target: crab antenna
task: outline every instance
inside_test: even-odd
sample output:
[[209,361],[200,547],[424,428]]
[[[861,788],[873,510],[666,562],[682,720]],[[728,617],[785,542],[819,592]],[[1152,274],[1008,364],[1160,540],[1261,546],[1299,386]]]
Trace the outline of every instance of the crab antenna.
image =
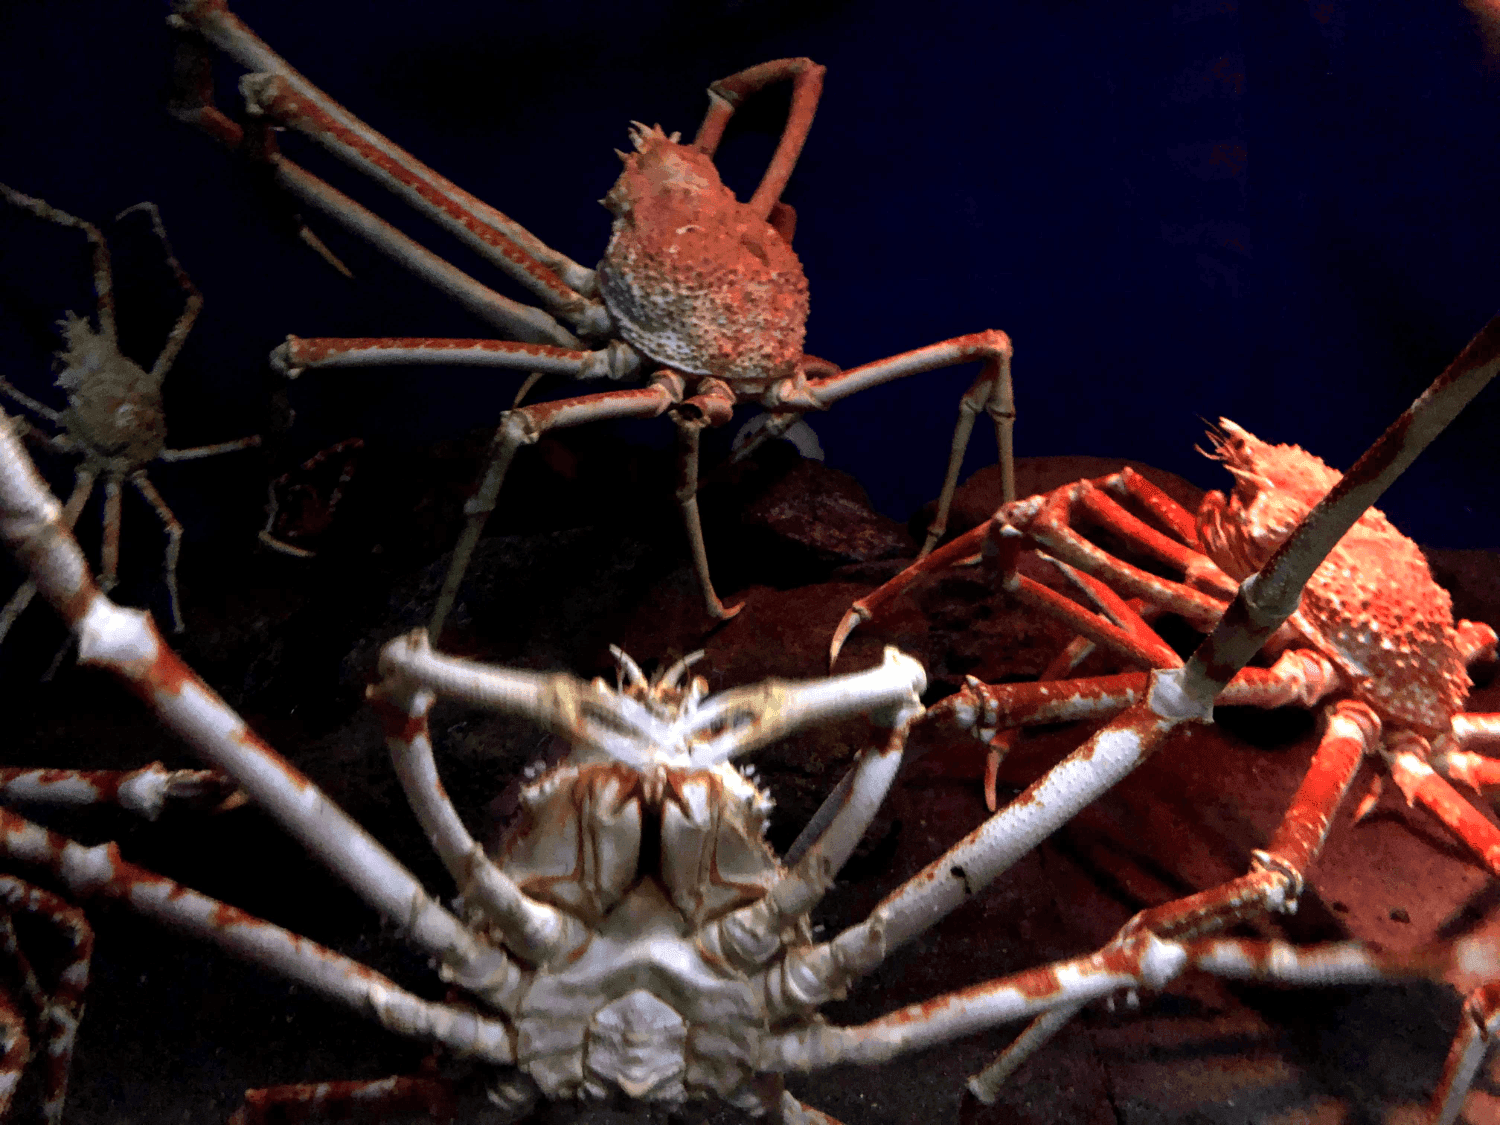
[[627,679],[631,687],[648,687],[648,682],[638,664],[618,646],[610,645],[609,649],[617,664],[617,685],[619,690],[623,690]]
[[668,668],[659,678],[659,683],[662,688],[669,689],[675,688],[679,680],[685,673],[689,667],[703,658],[706,654],[706,650],[699,650],[685,655]]

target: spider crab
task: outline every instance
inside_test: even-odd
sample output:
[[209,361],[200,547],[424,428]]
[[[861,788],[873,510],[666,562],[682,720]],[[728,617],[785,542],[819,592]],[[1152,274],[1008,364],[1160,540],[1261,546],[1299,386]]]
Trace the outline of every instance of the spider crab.
[[[710,85],[710,108],[692,142],[634,122],[622,174],[602,201],[614,216],[611,238],[597,269],[588,269],[547,246],[510,219],[437,174],[344,110],[295,71],[217,0],[179,0],[171,24],[182,33],[174,114],[268,164],[280,186],[456,298],[508,339],[357,338],[290,338],[272,354],[272,364],[293,377],[305,370],[419,363],[450,363],[618,382],[650,375],[644,388],[611,390],[524,407],[517,406],[503,414],[434,611],[429,631],[438,637],[515,452],[551,430],[602,420],[672,415],[679,437],[677,498],[706,607],[714,619],[733,616],[713,591],[696,500],[701,430],[727,423],[739,403],[758,402],[773,418],[757,440],[783,433],[807,411],[824,409],[865,388],[937,368],[982,360],[977,381],[963,397],[930,545],[940,536],[974,420],[983,411],[993,417],[1008,496],[1013,496],[1011,341],[995,329],[962,336],[847,370],[803,352],[809,290],[791,242],[796,214],[779,199],[806,140],[822,87],[824,68],[805,58],[778,59],[752,67]],[[541,302],[544,309],[513,302],[458,270],[277,151],[267,127],[270,122],[302,133],[444,227]],[[751,200],[742,203],[723,185],[712,159],[729,120],[746,97],[783,80],[792,82],[791,110],[776,151]],[[243,128],[213,106],[210,44],[252,72],[240,81],[251,117]]]
[[[119,213],[117,220],[136,211],[146,212],[170,269],[186,295],[185,306],[149,371],[121,353],[117,340],[110,254],[98,227],[0,183],[0,200],[40,219],[82,232],[91,246],[96,307],[94,323],[69,311],[59,323],[65,346],[57,355],[57,385],[67,393],[68,406],[56,411],[0,378],[0,393],[62,431],[51,435],[27,425],[26,430],[57,452],[82,455],[63,517],[72,527],[102,477],[104,493],[101,587],[108,592],[115,585],[119,558],[122,484],[128,481],[154,511],[169,537],[163,566],[173,631],[182,631],[175,571],[184,530],[146,473],[148,464],[206,458],[259,445],[259,436],[186,449],[169,449],[161,386],[201,310],[202,297],[174,256],[154,203],[142,203]],[[0,612],[0,640],[34,597],[35,585],[26,581]]]
[[[934,717],[955,721],[989,744],[985,797],[993,810],[998,764],[1024,725],[1103,718],[1131,707],[1148,691],[1148,672],[1064,679],[1096,645],[1147,668],[1178,668],[1182,659],[1147,623],[1163,613],[1175,613],[1206,632],[1224,615],[1240,585],[1257,573],[1342,476],[1299,446],[1269,444],[1222,418],[1209,453],[1235,476],[1232,493],[1208,492],[1194,516],[1131,468],[1002,505],[991,520],[946,545],[852,606],[835,632],[832,657],[858,623],[878,614],[924,576],[985,557],[999,566],[1002,588],[1080,634],[1035,682],[988,685],[969,677],[963,689],[934,707]],[[1324,734],[1303,786],[1273,841],[1255,855],[1256,870],[1238,884],[1150,912],[1145,923],[1161,934],[1203,933],[1265,910],[1291,911],[1331,818],[1365,755],[1380,757],[1408,802],[1425,806],[1492,872],[1500,875],[1500,831],[1454,790],[1445,777],[1482,792],[1500,787],[1500,762],[1475,751],[1500,749],[1500,714],[1465,713],[1470,663],[1495,656],[1496,633],[1488,624],[1453,620],[1450,595],[1435,582],[1419,548],[1370,507],[1313,572],[1296,607],[1263,649],[1266,666],[1243,668],[1230,681],[1216,702],[1256,707],[1322,706]],[[970,1088],[991,1101],[1000,1083],[1077,1009],[1049,1012]],[[1077,602],[1015,569],[1022,551],[1034,551],[1061,571],[1079,595]],[[1111,553],[1084,536],[1084,530],[1104,531],[1153,571]],[[1379,774],[1357,817],[1372,806],[1382,780]]]
[[[53,500],[0,414],[0,534],[78,636],[81,659],[112,671],[201,756],[223,773],[437,962],[465,1001],[428,1002],[343,956],[127,862],[112,844],[87,848],[0,810],[0,849],[11,861],[44,867],[73,894],[110,896],[374,1017],[389,1030],[447,1046],[494,1070],[489,1093],[521,1111],[540,1098],[615,1096],[670,1106],[712,1094],[783,1123],[832,1121],[786,1092],[781,1075],[843,1063],[872,1063],[1012,1020],[1066,1009],[1132,987],[1157,987],[1190,968],[1236,978],[1317,984],[1440,974],[1461,963],[1500,976],[1500,950],[1485,941],[1460,941],[1397,956],[1352,943],[1305,947],[1168,932],[1139,918],[1105,949],[917,1003],[858,1027],[833,1027],[816,1009],[965,901],[1184,729],[1211,722],[1213,700],[1298,607],[1302,588],[1329,550],[1437,432],[1500,370],[1500,319],[1495,320],[1313,509],[1241,590],[1191,660],[1153,673],[1145,696],[855,924],[825,942],[810,937],[805,918],[862,835],[898,768],[908,729],[921,718],[922,668],[893,649],[871,670],[797,684],[774,681],[709,696],[682,663],[650,681],[621,654],[619,684],[504,669],[433,653],[423,630],[387,645],[373,696],[408,800],[461,894],[461,912],[447,910],[386,850],[262,740],[164,644],[147,613],[117,608],[98,589]],[[477,846],[444,794],[433,756],[427,716],[438,695],[526,717],[569,740],[571,753],[525,788],[526,813],[493,859]],[[890,729],[884,742],[866,748],[781,865],[759,837],[766,797],[730,760],[802,725],[860,712]],[[246,1124],[309,1108],[445,1106],[437,1079],[413,1077],[256,1091],[236,1119]],[[1455,1111],[1499,1018],[1497,990],[1482,991],[1439,1094]],[[1356,743],[1357,717],[1342,722],[1335,742]],[[1310,831],[1288,818],[1299,840]]]

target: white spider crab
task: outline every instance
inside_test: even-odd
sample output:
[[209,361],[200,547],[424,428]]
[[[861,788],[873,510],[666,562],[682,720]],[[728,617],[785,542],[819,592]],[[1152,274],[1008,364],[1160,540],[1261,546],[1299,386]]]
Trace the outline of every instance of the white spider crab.
[[[0,183],[0,200],[47,221],[83,232],[91,245],[97,326],[69,311],[59,323],[65,347],[58,355],[57,385],[67,393],[68,407],[56,411],[0,378],[0,393],[63,431],[50,435],[27,425],[27,430],[58,452],[82,455],[63,519],[72,528],[101,477],[104,489],[101,587],[107,592],[115,585],[119,559],[122,483],[128,481],[156,513],[168,536],[164,568],[173,631],[182,631],[175,571],[184,530],[146,473],[148,464],[200,459],[259,445],[259,436],[186,449],[166,449],[167,433],[161,387],[201,308],[202,297],[173,255],[154,203],[142,203],[121,212],[117,219],[139,209],[148,215],[169,266],[186,295],[185,306],[149,372],[121,353],[118,348],[109,250],[101,232],[93,225]],[[28,580],[0,611],[0,640],[34,597],[36,588]]]
[[[1500,319],[1495,320],[1305,519],[1240,591],[1212,633],[1185,666],[1153,672],[1146,696],[878,906],[869,918],[823,943],[809,940],[804,917],[852,850],[894,775],[925,677],[916,663],[892,650],[870,671],[799,684],[770,682],[705,698],[701,683],[680,684],[686,663],[650,683],[623,657],[621,685],[500,669],[433,654],[422,631],[389,644],[382,655],[383,681],[374,691],[399,775],[425,831],[464,895],[464,920],[439,905],[396,860],[260,739],[165,646],[146,613],[116,608],[97,588],[52,499],[0,415],[0,536],[31,569],[40,591],[77,633],[82,661],[101,664],[125,681],[172,728],[436,960],[472,1003],[428,1003],[353,961],[126,862],[112,845],[85,848],[0,810],[0,849],[14,861],[47,866],[73,894],[107,894],[376,1017],[388,1029],[447,1045],[497,1068],[496,1097],[573,1097],[615,1093],[668,1105],[714,1094],[779,1122],[830,1122],[785,1091],[781,1075],[846,1062],[871,1062],[1026,1016],[1063,1011],[1125,988],[1158,987],[1189,967],[1240,978],[1319,984],[1441,973],[1459,964],[1500,975],[1493,946],[1465,941],[1397,957],[1351,943],[1314,947],[1196,937],[1191,911],[1176,903],[1176,934],[1140,915],[1104,950],[915,1004],[859,1027],[831,1027],[816,1008],[971,896],[1154,752],[1182,725],[1211,722],[1213,699],[1298,607],[1303,586],[1349,526],[1500,367]],[[572,755],[527,787],[528,812],[492,862],[470,837],[437,782],[426,717],[437,694],[529,717],[571,740]],[[867,749],[809,826],[791,868],[781,867],[758,838],[766,799],[727,759],[808,722],[863,711],[892,726],[885,745]],[[238,1121],[261,1121],[288,1103],[437,1101],[428,1078],[264,1090],[249,1097]],[[1438,1095],[1434,1118],[1453,1119],[1499,1019],[1495,987],[1477,993]],[[1282,880],[1282,900],[1296,893],[1273,855],[1241,883]],[[1357,742],[1358,717],[1345,717],[1330,742]],[[1286,829],[1300,841],[1321,831],[1290,818]]]
[[[518,407],[503,415],[433,614],[430,631],[437,638],[516,450],[555,429],[608,419],[672,415],[679,433],[678,501],[707,610],[715,619],[732,616],[713,590],[696,506],[700,430],[729,422],[737,403],[757,402],[773,416],[756,441],[784,432],[807,411],[825,409],[853,393],[900,377],[978,360],[984,367],[962,402],[928,550],[940,538],[974,419],[983,411],[994,419],[1007,498],[1013,497],[1011,341],[996,329],[955,338],[845,371],[803,352],[808,286],[791,242],[796,215],[779,199],[804,144],[822,87],[824,68],[803,57],[770,61],[716,82],[709,89],[711,107],[691,144],[635,122],[623,173],[602,201],[616,219],[599,269],[589,270],[548,247],[507,217],[448,181],[354,117],[292,69],[218,0],[179,0],[172,25],[184,33],[174,114],[268,163],[279,185],[456,298],[510,339],[288,339],[271,357],[290,376],[307,369],[438,362],[620,381],[650,372],[649,385]],[[388,188],[523,286],[547,311],[510,301],[444,261],[277,151],[266,127],[268,121],[296,130]],[[768,169],[750,201],[740,203],[722,183],[711,157],[741,100],[782,80],[794,84],[789,119]],[[243,129],[212,104],[211,56],[205,43],[218,47],[252,72],[240,82],[252,117]]]

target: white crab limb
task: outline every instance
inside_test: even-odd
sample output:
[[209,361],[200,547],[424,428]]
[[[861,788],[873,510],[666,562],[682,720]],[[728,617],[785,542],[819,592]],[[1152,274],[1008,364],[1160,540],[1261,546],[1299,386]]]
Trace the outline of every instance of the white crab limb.
[[41,769],[0,769],[0,801],[58,806],[82,806],[113,803],[148,820],[156,820],[171,799],[180,799],[192,802],[227,795],[228,788],[222,776],[210,770],[168,770],[158,761],[131,771],[96,771]]
[[386,1027],[405,1034],[440,1040],[459,1050],[499,1063],[513,1063],[514,1051],[509,1028],[502,1021],[420,999],[379,974],[316,943],[123,860],[114,843],[85,847],[11,813],[0,809],[0,855],[51,869],[73,894],[83,897],[99,894],[125,902],[137,912],[193,936],[211,940],[242,959],[258,964],[357,1010],[371,1010]]
[[487,859],[480,845],[469,834],[442,788],[434,760],[427,719],[435,695],[428,689],[403,689],[398,683],[369,692],[386,719],[387,742],[397,774],[423,830],[467,901],[475,903],[502,932],[502,939],[509,949],[533,964],[548,964],[571,955],[588,939],[585,926],[576,918],[527,896],[512,879]]
[[758,1062],[763,1070],[808,1071],[842,1063],[872,1064],[1011,1021],[1066,1006],[1075,1006],[1129,987],[1158,990],[1185,970],[1200,970],[1225,978],[1313,986],[1360,984],[1404,978],[1434,978],[1455,967],[1500,970],[1494,942],[1477,938],[1403,955],[1383,953],[1356,941],[1297,948],[1287,943],[1223,939],[1181,942],[1163,940],[1148,931],[1085,956],[1030,970],[903,1008],[855,1028],[813,1023],[762,1040]]
[[[723,692],[706,700],[690,719],[693,764],[706,766],[750,752],[807,726],[865,713],[885,725],[897,726],[921,714],[920,693],[926,689],[926,676],[920,662],[887,645],[880,666],[862,672],[797,683],[769,680],[757,685]],[[716,738],[700,742],[698,734],[722,726],[729,728]]]
[[61,520],[61,508],[47,490],[16,437],[10,417],[0,411],[0,536],[30,573],[43,597],[61,614],[77,638],[80,663],[98,663],[114,673],[149,704],[160,719],[202,757],[226,773],[300,841],[376,909],[409,929],[415,941],[445,963],[464,986],[482,995],[504,988],[515,972],[502,950],[484,947],[424,891],[419,883],[387,850],[264,742],[163,642],[148,614],[115,606],[96,587],[81,550]]
[[764,745],[811,724],[874,711],[877,720],[895,726],[921,712],[919,696],[927,683],[920,663],[888,647],[881,665],[864,672],[798,683],[773,680],[709,697],[696,707],[667,716],[597,681],[586,683],[573,676],[502,669],[432,652],[425,631],[418,630],[387,645],[380,658],[381,675],[405,677],[412,683],[477,706],[523,716],[580,747],[638,767],[645,767],[662,754],[681,756],[702,769]]
[[1180,670],[1154,672],[1148,701],[1096,734],[1014,800],[887,898],[867,920],[844,931],[833,941],[790,953],[780,968],[794,991],[819,1005],[841,990],[851,977],[870,970],[894,948],[915,937],[956,908],[1053,833],[1081,809],[1123,779],[1153,751],[1160,738],[1187,717],[1206,717],[1205,710],[1175,707],[1177,700],[1163,685],[1181,676]]
[[[742,964],[764,965],[782,949],[781,933],[800,916],[809,913],[829,888],[872,821],[899,770],[911,720],[897,727],[884,747],[866,749],[837,792],[838,806],[812,845],[805,850],[795,865],[775,882],[761,899],[705,926],[703,941],[709,951],[723,951]],[[791,1012],[773,1010],[770,1015],[773,1022]]]

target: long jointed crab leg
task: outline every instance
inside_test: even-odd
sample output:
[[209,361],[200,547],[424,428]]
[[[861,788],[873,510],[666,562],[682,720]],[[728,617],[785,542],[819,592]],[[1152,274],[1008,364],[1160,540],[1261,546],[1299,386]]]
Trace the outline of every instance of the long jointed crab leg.
[[421,1114],[432,1120],[449,1121],[457,1115],[450,1084],[442,1080],[418,1075],[399,1075],[380,1079],[294,1084],[246,1091],[243,1105],[231,1115],[228,1125],[293,1125],[300,1122],[352,1119],[378,1121],[413,1118]]
[[[594,273],[550,248],[512,220],[433,171],[340,107],[293,69],[230,12],[221,0],[184,0],[171,18],[172,27],[201,36],[253,72],[241,84],[251,114],[264,114],[307,135],[336,156],[372,178],[450,232],[584,332],[600,332],[608,322],[602,304],[586,296],[597,291]],[[284,187],[365,238],[426,280],[451,291],[453,267],[402,236],[393,228],[273,150],[266,153]],[[174,111],[181,119],[199,125],[234,148],[244,140],[244,132],[212,105],[211,69],[196,42],[185,42],[178,61],[179,82]],[[569,333],[544,312],[508,301],[469,278],[468,298],[484,295],[508,307],[507,331],[527,328],[540,339],[567,346]]]
[[437,639],[455,602],[469,561],[496,502],[513,457],[521,446],[534,443],[547,431],[607,419],[656,417],[683,399],[683,379],[674,373],[661,372],[644,388],[625,389],[519,407],[505,413],[491,443],[486,470],[474,495],[465,503],[466,526],[454,550],[429,626],[430,635]]
[[[954,847],[890,895],[868,918],[829,941],[789,955],[785,975],[798,977],[810,1002],[822,1002],[952,911],[1154,753],[1184,724],[1211,722],[1214,699],[1299,605],[1303,587],[1322,561],[1368,507],[1500,369],[1500,319],[1487,324],[1458,357],[1313,508],[1258,572],[1244,581],[1232,605],[1182,668],[1153,671],[1146,695]],[[791,1069],[881,1055],[886,1046],[865,1047],[864,1043],[903,1042],[932,1042],[1136,983],[1165,966],[1174,974],[1197,955],[1177,947],[1176,953],[1148,932],[1130,945],[1030,977],[955,993],[857,1029],[820,1028],[768,1040],[766,1061],[772,1069]],[[1372,965],[1367,956],[1343,948],[1353,964]],[[1203,948],[1228,949],[1236,943],[1209,943]],[[1117,967],[1124,984],[1107,982]]]
[[537,372],[546,375],[561,375],[580,380],[603,379],[620,382],[634,377],[641,367],[640,354],[617,340],[596,351],[484,338],[438,338],[406,337],[382,338],[303,338],[290,336],[270,354],[272,367],[294,379],[306,370],[392,366],[434,363],[459,367],[490,367]]
[[30,1044],[23,1015],[15,1005],[14,1001],[4,990],[0,990],[0,1118],[8,1112],[17,1087],[30,1055]]
[[808,380],[806,390],[809,401],[800,408],[825,409],[844,398],[868,388],[910,375],[982,359],[983,365],[971,388],[962,398],[945,477],[932,527],[921,553],[925,557],[945,529],[958,476],[976,415],[986,411],[994,422],[1006,499],[1015,498],[1013,440],[1015,409],[1011,367],[1013,346],[1007,334],[996,329],[953,338],[828,376]]
[[[383,721],[393,764],[409,801],[430,841],[467,900],[478,906],[492,924],[500,928],[506,946],[531,963],[549,965],[576,954],[589,937],[582,923],[571,915],[529,897],[515,882],[487,858],[481,846],[471,837],[445,793],[437,774],[427,716],[436,697],[431,690],[417,687],[412,681],[389,676],[378,688],[370,688],[369,697]],[[425,631],[417,634],[425,642]]]
[[[1021,549],[1038,548],[1092,576],[1115,580],[1126,594],[1135,595],[1209,629],[1235,594],[1234,583],[1193,549],[1197,543],[1193,519],[1175,501],[1128,467],[1116,473],[1004,504],[991,520],[968,531],[851,605],[836,629],[830,648],[832,664],[846,639],[860,623],[877,616],[921,578],[988,554],[998,555],[1004,589],[1024,601],[1059,613],[1056,596],[1029,578],[1014,572],[1014,560]],[[1174,582],[1109,556],[1073,530],[1072,521],[1082,518],[1134,542],[1149,555],[1187,575],[1188,582]],[[1122,507],[1117,498],[1137,502],[1168,534],[1163,534]],[[1062,608],[1066,620],[1074,615]]]
[[[761,218],[772,219],[774,210],[778,205],[789,212],[790,208],[779,200],[805,143],[820,95],[826,68],[806,58],[786,58],[763,63],[714,82],[708,88],[710,107],[694,139],[693,145],[710,157],[715,153],[730,118],[743,100],[766,86],[790,79],[793,85],[788,117],[776,150],[748,207]],[[792,234],[785,232],[785,237],[790,243]]]
[[459,922],[425,893],[415,878],[365,831],[249,729],[242,720],[165,645],[147,613],[118,608],[99,592],[80,549],[60,519],[60,510],[21,447],[9,417],[0,412],[0,538],[30,572],[41,594],[60,614],[77,637],[80,662],[101,664],[150,705],[159,718],[204,758],[227,774],[331,869],[341,873],[368,903],[408,929],[414,940],[448,966],[456,978],[481,995],[503,989],[515,970],[502,952],[479,945]]
[[1147,930],[1120,944],[1112,944],[1092,954],[1039,967],[903,1008],[863,1025],[845,1028],[817,1022],[764,1040],[758,1062],[767,1070],[809,1071],[846,1063],[873,1064],[1067,1004],[1080,1005],[1129,989],[1159,989],[1186,971],[1200,971],[1225,979],[1317,987],[1385,982],[1415,978],[1438,979],[1451,970],[1496,965],[1494,944],[1482,939],[1469,939],[1403,954],[1383,953],[1361,943],[1341,942],[1299,947],[1289,943],[1220,938],[1186,942],[1165,941]]
[[[60,1125],[74,1045],[88,980],[94,935],[82,911],[54,894],[9,875],[0,875],[0,952],[17,967],[22,992],[29,1006],[36,1011],[46,1058],[43,1101],[43,1116],[48,1125]],[[49,998],[44,992],[28,959],[18,945],[10,918],[20,911],[47,919],[60,933],[68,946],[65,965],[58,975],[56,990]],[[4,1114],[10,1094],[4,1090],[9,1059],[0,1057],[0,1117]],[[25,1061],[23,1054],[16,1067],[16,1075]]]
[[[1333,818],[1366,755],[1380,743],[1380,722],[1368,705],[1345,700],[1331,709],[1319,746],[1282,822],[1264,849],[1253,852],[1250,873],[1218,887],[1141,912],[1132,918],[1110,942],[1110,947],[1121,946],[1133,936],[1146,930],[1166,940],[1191,941],[1268,912],[1294,913],[1308,870],[1321,850]],[[989,1067],[969,1080],[968,1088],[981,1102],[992,1104],[1002,1086],[1023,1062],[1060,1030],[1083,1006],[1082,1002],[1057,1006],[1036,1019]]]
[[86,847],[5,810],[0,810],[0,853],[13,860],[45,867],[79,897],[100,895],[122,901],[137,912],[193,936],[209,939],[242,959],[269,968],[355,1010],[371,1012],[390,1030],[414,1037],[435,1039],[494,1062],[509,1063],[514,1056],[510,1032],[504,1022],[421,999],[371,969],[302,937],[122,859],[114,843]]
[[[74,488],[70,495],[62,514],[63,525],[70,529],[75,526],[82,509],[92,492],[95,476],[91,471],[80,468],[76,471]],[[28,578],[22,584],[0,612],[0,640],[4,639],[14,622],[29,605],[36,593],[36,584]]]
[[158,761],[130,771],[0,768],[0,803],[21,803],[55,807],[76,807],[112,804],[154,822],[168,804],[222,811],[244,802],[233,783],[217,770],[168,770]]

